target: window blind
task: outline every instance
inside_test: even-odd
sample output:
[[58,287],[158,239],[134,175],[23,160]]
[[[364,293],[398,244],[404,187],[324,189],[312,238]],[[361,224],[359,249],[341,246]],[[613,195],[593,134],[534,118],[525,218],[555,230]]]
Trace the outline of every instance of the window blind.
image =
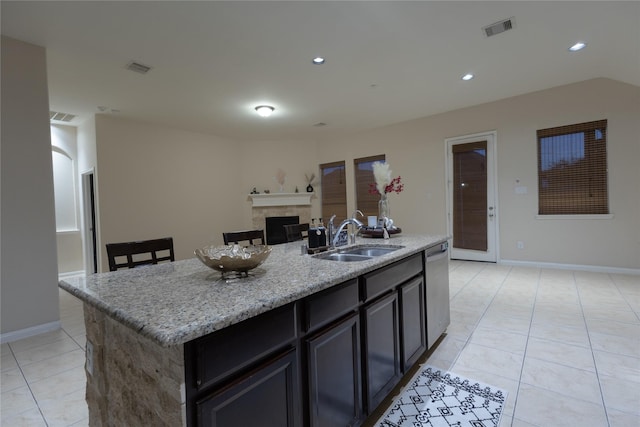
[[338,224],[347,217],[346,187],[345,170],[345,161],[320,164],[321,177],[322,213],[322,221],[328,221],[331,216],[335,214],[336,216],[334,223]]
[[606,147],[607,137],[607,120],[589,122],[539,130],[537,131],[538,149],[538,179],[539,215],[608,214],[607,151]]

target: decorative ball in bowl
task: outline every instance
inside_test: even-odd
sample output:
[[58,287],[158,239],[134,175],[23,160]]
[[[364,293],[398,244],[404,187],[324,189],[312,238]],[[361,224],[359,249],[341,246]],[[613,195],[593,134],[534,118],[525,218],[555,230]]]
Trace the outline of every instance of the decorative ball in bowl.
[[223,275],[228,272],[237,272],[247,274],[247,272],[261,265],[268,257],[272,249],[269,245],[256,245],[245,247],[237,245],[232,246],[210,246],[195,250],[194,253],[203,264],[215,270],[222,272]]

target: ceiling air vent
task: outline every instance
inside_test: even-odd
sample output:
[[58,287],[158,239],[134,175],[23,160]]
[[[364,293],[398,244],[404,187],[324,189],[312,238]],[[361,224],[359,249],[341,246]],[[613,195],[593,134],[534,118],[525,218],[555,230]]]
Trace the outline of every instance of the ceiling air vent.
[[146,74],[147,72],[151,70],[152,67],[133,61],[131,61],[126,65],[126,69],[142,74]]
[[483,31],[487,37],[490,37],[504,32],[510,30],[514,28],[515,24],[514,17],[507,19],[495,23],[485,27],[483,27]]
[[73,119],[77,116],[72,114],[59,112],[51,111],[50,112],[50,120],[60,121],[65,122],[69,122],[73,120]]

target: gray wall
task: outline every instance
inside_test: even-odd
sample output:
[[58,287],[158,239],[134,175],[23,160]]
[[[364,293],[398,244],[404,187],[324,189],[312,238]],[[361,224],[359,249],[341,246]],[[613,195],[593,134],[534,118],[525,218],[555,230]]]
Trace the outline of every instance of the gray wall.
[[2,106],[1,117],[1,245],[1,331],[3,340],[10,340],[11,332],[30,330],[34,333],[59,328],[55,218],[50,133],[48,113],[49,109],[45,49],[2,36],[1,51],[1,102]]

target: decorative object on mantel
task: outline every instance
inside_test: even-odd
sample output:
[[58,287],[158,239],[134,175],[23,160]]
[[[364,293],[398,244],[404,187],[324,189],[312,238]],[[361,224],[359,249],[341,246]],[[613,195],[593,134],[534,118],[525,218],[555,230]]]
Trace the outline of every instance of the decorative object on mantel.
[[306,178],[308,184],[306,188],[306,191],[309,192],[313,192],[314,190],[312,183],[315,177],[315,174],[311,174],[310,178],[307,174],[305,174],[305,178]]
[[235,272],[240,276],[248,276],[248,271],[257,267],[265,261],[271,252],[272,248],[266,245],[256,245],[245,247],[241,247],[236,244],[232,246],[210,246],[195,250],[194,252],[198,259],[208,267],[221,272],[224,278],[225,273]]
[[279,168],[276,173],[276,175],[274,179],[279,185],[279,192],[282,193],[284,192],[284,186],[286,173],[283,170]]
[[[370,184],[369,193],[380,195],[381,197],[378,203],[378,211],[379,227],[383,236],[387,238],[388,234],[395,234],[399,233],[399,228],[393,225],[393,221],[390,216],[390,210],[388,198],[388,193],[394,192],[399,193],[403,191],[404,185],[401,181],[401,176],[391,179],[391,172],[389,163],[375,162],[372,164],[375,183]],[[385,236],[385,231],[388,233]]]
[[264,192],[266,194],[270,194],[270,190],[269,189],[265,189]]
[[253,187],[252,192],[251,190],[250,194],[259,194],[259,193],[256,188],[257,187]]

